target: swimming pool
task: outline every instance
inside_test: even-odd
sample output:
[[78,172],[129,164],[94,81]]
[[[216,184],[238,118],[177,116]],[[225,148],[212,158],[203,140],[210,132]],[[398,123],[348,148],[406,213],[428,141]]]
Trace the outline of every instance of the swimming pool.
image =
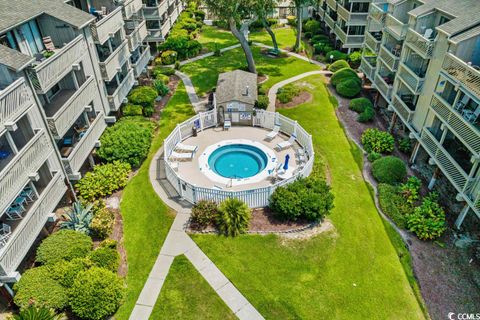
[[214,172],[225,178],[248,178],[257,174],[265,168],[268,162],[267,155],[260,149],[252,145],[240,144],[232,144],[220,147],[210,154],[208,161],[209,166],[213,169]]

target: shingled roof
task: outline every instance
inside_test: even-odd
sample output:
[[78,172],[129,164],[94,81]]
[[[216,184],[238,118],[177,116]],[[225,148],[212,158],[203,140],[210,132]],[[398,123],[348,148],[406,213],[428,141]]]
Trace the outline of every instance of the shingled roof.
[[234,71],[228,72],[220,74],[218,79],[216,91],[216,98],[217,104],[226,103],[232,101],[238,101],[253,105],[257,99],[257,76],[256,74],[240,70],[236,70]]

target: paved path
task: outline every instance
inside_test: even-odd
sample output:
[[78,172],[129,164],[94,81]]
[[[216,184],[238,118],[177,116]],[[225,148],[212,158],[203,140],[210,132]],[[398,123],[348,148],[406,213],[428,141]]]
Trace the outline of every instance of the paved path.
[[176,69],[175,74],[180,78],[184,84],[189,98],[191,103],[193,106],[196,113],[197,113],[203,110],[200,100],[196,93],[195,89],[191,80],[187,75],[177,70]]
[[[324,68],[325,66],[325,64],[315,60],[313,60],[309,58],[294,52],[292,52],[282,49],[279,48],[279,52],[280,51],[287,54],[288,55],[308,62],[319,66]],[[273,49],[273,47],[257,42],[253,42],[254,45],[264,48],[269,49]]]

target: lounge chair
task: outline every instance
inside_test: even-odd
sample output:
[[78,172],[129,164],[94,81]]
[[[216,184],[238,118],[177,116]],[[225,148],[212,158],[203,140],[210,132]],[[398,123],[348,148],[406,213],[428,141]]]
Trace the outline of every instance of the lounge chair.
[[175,145],[175,150],[177,150],[185,152],[191,152],[193,153],[197,151],[198,147],[198,146],[189,145],[181,143],[177,143],[176,147]]
[[224,130],[228,130],[231,126],[231,121],[229,120],[225,120],[224,123]]
[[280,151],[288,148],[292,146],[296,139],[296,135],[292,134],[289,139],[289,140],[278,143],[275,147],[276,149]]
[[19,220],[23,218],[23,214],[25,210],[23,207],[19,206],[13,206],[9,208],[6,210],[7,220]]
[[272,131],[267,134],[266,137],[267,140],[272,140],[278,135],[280,128],[280,126],[276,125],[275,125]]
[[471,123],[475,123],[478,118],[480,114],[480,107],[478,107],[474,110],[464,109],[462,112],[462,114],[464,118],[465,119]]
[[44,45],[46,50],[49,51],[54,51],[56,48],[53,42],[53,41],[50,36],[47,36],[42,38],[42,41]]
[[172,152],[170,156],[171,159],[184,160],[192,160],[193,156],[193,153],[180,153],[173,151]]

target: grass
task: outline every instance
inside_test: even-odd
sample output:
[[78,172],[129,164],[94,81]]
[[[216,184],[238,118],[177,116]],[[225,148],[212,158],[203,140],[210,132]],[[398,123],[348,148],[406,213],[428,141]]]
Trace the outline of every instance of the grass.
[[[204,95],[215,87],[218,78],[218,74],[224,72],[246,67],[245,57],[242,49],[238,48],[227,52],[219,57],[211,57],[199,60],[182,66],[181,71],[189,75],[195,87],[197,94]],[[293,57],[277,58],[272,58],[262,54],[259,47],[252,47],[252,49],[258,72],[261,72],[269,76],[268,80],[262,85],[266,88],[270,88],[273,84],[301,73],[319,69],[319,67],[302,60]]]
[[203,25],[202,30],[198,39],[197,40],[202,44],[204,48],[208,49],[208,51],[213,51],[217,48],[219,49],[231,46],[237,44],[238,40],[233,36],[231,32],[226,30],[220,29],[216,27],[211,26]]
[[307,240],[283,240],[276,236],[254,236],[246,235],[235,238],[229,238],[212,235],[194,235],[196,242],[246,297],[267,319],[316,318],[421,319],[424,315],[409,282],[410,275],[406,274],[397,254],[397,247],[392,244],[388,232],[377,211],[367,184],[363,179],[360,167],[359,151],[356,145],[350,143],[337,119],[321,76],[313,76],[300,80],[311,85],[305,88],[313,95],[312,101],[292,109],[280,110],[281,113],[295,120],[312,134],[317,157],[323,157],[316,162],[316,171],[323,171],[322,163],[328,166],[331,179],[332,191],[335,195],[335,206],[329,217],[336,229]]
[[174,261],[152,312],[150,319],[217,319],[222,320],[237,319],[233,313],[192,265],[185,256],[181,255],[176,257]]
[[161,115],[158,132],[152,142],[149,155],[140,168],[137,174],[133,177],[124,190],[120,206],[124,225],[124,243],[127,254],[128,263],[127,284],[127,292],[125,301],[116,314],[116,319],[128,319],[163,243],[173,220],[173,215],[156,194],[149,180],[148,170],[153,157],[162,144],[164,139],[174,128],[176,124],[194,115],[193,109],[189,102],[183,83],[180,83],[175,93]]

